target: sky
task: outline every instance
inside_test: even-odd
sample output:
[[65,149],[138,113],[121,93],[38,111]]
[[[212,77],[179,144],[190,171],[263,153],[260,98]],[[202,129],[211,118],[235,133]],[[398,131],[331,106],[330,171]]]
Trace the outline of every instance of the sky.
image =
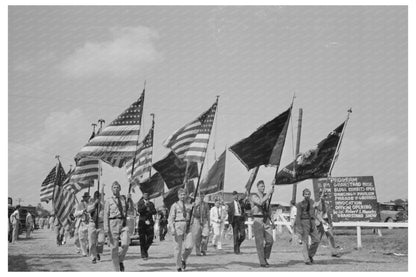
[[[8,195],[16,201],[20,198],[23,205],[39,203],[40,185],[56,162],[54,155],[58,155],[67,171],[76,154],[88,140],[92,130],[91,124],[102,118],[109,123],[139,97],[146,79],[146,95],[143,114],[142,138],[151,125],[151,113],[155,113],[154,162],[164,158],[169,151],[161,145],[168,136],[209,108],[219,94],[219,106],[204,167],[206,171],[223,151],[287,109],[295,96],[293,112],[281,163],[281,169],[293,159],[299,107],[303,109],[300,152],[312,148],[345,120],[350,106],[352,110],[332,176],[374,176],[378,201],[408,198],[408,9],[404,6],[243,6],[106,6],[10,6],[8,12]],[[225,191],[243,191],[250,172],[228,151],[226,160]],[[101,183],[107,184],[106,194],[113,180],[119,180],[126,194],[128,185],[125,171],[104,165]],[[290,202],[292,186],[280,186],[275,189],[273,201]],[[270,184],[276,168],[260,168],[259,178]],[[311,187],[311,180],[299,183],[298,200],[303,187]],[[137,200],[141,192],[136,192],[132,197]]]

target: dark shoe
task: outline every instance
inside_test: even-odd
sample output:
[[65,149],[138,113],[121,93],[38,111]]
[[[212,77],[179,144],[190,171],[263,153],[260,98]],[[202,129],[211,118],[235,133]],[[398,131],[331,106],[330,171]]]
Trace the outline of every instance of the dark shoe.
[[205,256],[206,256],[206,251],[201,251],[202,255]]
[[120,271],[123,272],[125,271],[124,264],[122,263],[118,264],[120,265]]
[[314,261],[313,257],[309,256],[310,261],[313,265]]
[[100,261],[100,254],[97,254],[97,260]]
[[185,270],[186,268],[186,261],[182,260],[182,269]]
[[339,258],[342,256],[339,254],[332,254],[331,256],[334,257]]
[[144,257],[143,260],[148,260],[148,257]]
[[268,268],[270,266],[267,264],[260,264],[260,267]]
[[305,262],[306,265],[312,265],[312,263],[310,262]]
[[96,258],[95,258],[92,260],[92,264],[96,264],[97,262]]
[[182,272],[182,268],[177,268],[178,273],[179,272]]

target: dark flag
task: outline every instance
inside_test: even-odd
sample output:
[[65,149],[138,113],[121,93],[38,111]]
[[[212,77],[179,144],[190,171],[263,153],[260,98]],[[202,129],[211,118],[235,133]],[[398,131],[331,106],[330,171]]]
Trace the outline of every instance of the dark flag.
[[[170,189],[177,186],[182,185],[184,180],[186,168],[186,162],[180,159],[171,151],[168,156],[161,160],[153,164],[153,168],[154,168],[160,173],[168,188]],[[198,177],[198,170],[197,163],[191,161],[188,168],[188,178],[193,178]]]
[[210,169],[206,177],[202,179],[201,183],[200,184],[200,193],[206,194],[210,194],[224,189],[224,177],[225,169],[226,151],[224,151],[219,158],[213,165]]
[[291,163],[281,170],[276,176],[276,184],[280,185],[285,184],[290,184],[312,178],[323,178],[327,177],[332,164],[335,160],[338,154],[337,151],[338,145],[344,128],[345,122],[344,122],[327,136],[327,137],[318,144],[317,147],[299,155],[298,154],[296,161]]
[[258,128],[253,134],[230,147],[229,150],[245,165],[248,170],[261,165],[272,165],[279,166],[285,140],[292,106],[289,109],[264,125]]
[[148,193],[149,195],[149,199],[152,199],[160,196],[163,194],[164,186],[164,182],[160,174],[156,173],[149,178],[149,179],[142,183],[140,183],[140,189],[142,193]]
[[178,202],[178,190],[184,186],[177,186],[171,189],[163,195],[163,201],[166,207],[167,207],[169,210],[173,203],[175,203],[177,200]]
[[258,167],[253,168],[249,178],[247,182],[245,187],[246,189],[246,191],[250,192],[253,184],[256,178],[258,171],[260,167],[261,166],[256,166]]

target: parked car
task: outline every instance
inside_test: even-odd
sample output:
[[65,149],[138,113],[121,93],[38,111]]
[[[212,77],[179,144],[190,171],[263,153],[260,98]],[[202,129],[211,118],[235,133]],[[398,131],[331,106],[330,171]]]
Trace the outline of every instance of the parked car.
[[381,221],[384,222],[403,222],[408,220],[408,213],[405,207],[405,206],[389,202],[390,203],[379,203],[379,208]]

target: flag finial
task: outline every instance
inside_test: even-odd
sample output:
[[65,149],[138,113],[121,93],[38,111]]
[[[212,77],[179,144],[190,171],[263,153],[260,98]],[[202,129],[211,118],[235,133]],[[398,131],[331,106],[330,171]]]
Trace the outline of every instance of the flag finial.
[[56,155],[55,157],[60,163],[60,155]]

